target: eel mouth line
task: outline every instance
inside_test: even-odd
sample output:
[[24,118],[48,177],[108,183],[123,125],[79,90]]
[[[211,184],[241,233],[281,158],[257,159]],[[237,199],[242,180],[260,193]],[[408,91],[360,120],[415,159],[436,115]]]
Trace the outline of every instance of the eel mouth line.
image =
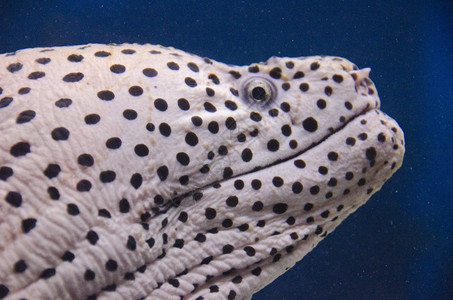
[[301,150],[298,152],[285,158],[279,159],[275,161],[264,166],[258,166],[249,171],[237,174],[234,176],[212,182],[200,187],[170,199],[167,204],[162,207],[157,214],[161,214],[165,213],[172,207],[179,207],[183,199],[191,196],[197,192],[204,190],[213,186],[217,184],[220,184],[226,181],[241,177],[251,173],[270,168],[279,164],[286,162],[295,158],[303,154],[322,143],[335,134],[341,131],[357,118],[358,118],[373,110],[378,110],[378,107],[372,107],[369,102],[364,109],[357,114],[352,117],[342,125],[328,134],[317,142],[312,144],[306,148]]

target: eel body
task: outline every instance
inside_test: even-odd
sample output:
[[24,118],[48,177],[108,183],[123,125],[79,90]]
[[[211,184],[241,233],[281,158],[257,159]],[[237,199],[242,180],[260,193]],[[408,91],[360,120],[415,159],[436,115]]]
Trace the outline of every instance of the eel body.
[[401,165],[404,153],[404,136],[397,123],[379,109],[380,103],[375,86],[368,77],[370,69],[359,69],[346,59],[331,57],[270,58],[267,62],[241,66],[228,65],[163,46],[129,44],[115,45],[90,44],[81,46],[26,49],[0,56],[0,299],[247,299],[296,263],[350,214],[367,201]]

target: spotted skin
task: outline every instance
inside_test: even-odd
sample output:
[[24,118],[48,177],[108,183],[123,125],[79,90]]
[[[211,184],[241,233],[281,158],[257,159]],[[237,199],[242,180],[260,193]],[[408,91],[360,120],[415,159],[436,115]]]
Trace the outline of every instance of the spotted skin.
[[294,265],[345,218],[366,202],[401,165],[404,152],[404,136],[396,122],[379,110],[379,99],[374,85],[368,77],[369,69],[360,70],[347,60],[335,57],[270,58],[267,62],[248,66],[230,66],[171,48],[151,45],[90,45],[83,46],[29,49],[0,55],[0,299],[246,299]]

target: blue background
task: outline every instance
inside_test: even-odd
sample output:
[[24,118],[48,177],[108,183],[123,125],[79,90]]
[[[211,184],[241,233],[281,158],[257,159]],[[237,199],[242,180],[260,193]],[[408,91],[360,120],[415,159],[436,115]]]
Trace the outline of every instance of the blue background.
[[453,299],[453,198],[452,194],[453,116],[453,1],[337,1],[97,1],[91,0],[57,1],[1,0],[0,5],[0,54],[30,47],[100,43],[117,43],[130,42],[164,44],[227,63],[241,65],[265,60],[271,56],[303,56],[319,54],[344,56],[361,67],[372,67],[371,77],[378,89],[382,102],[382,109],[399,122],[405,133],[407,150],[403,166],[367,204],[350,217],[332,234],[292,269],[254,296],[254,299],[409,299]]

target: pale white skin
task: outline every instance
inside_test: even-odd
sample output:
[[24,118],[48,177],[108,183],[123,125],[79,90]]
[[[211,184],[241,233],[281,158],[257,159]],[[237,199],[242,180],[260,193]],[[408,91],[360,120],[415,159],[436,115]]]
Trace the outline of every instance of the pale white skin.
[[[401,165],[404,152],[404,136],[396,122],[379,110],[379,99],[374,86],[368,78],[369,69],[357,70],[349,61],[335,57],[271,58],[265,64],[237,67],[208,60],[171,48],[149,45],[94,45],[21,50],[14,55],[0,55],[0,242],[0,299],[61,299],[180,299],[246,299],[295,264],[346,217],[367,201]],[[269,103],[259,103],[247,96],[247,85],[252,79],[266,80],[274,92]],[[106,144],[111,137],[120,138],[121,146],[109,148]],[[101,99],[100,90],[113,92],[114,99]],[[93,164],[78,161],[81,154],[90,154]]]

